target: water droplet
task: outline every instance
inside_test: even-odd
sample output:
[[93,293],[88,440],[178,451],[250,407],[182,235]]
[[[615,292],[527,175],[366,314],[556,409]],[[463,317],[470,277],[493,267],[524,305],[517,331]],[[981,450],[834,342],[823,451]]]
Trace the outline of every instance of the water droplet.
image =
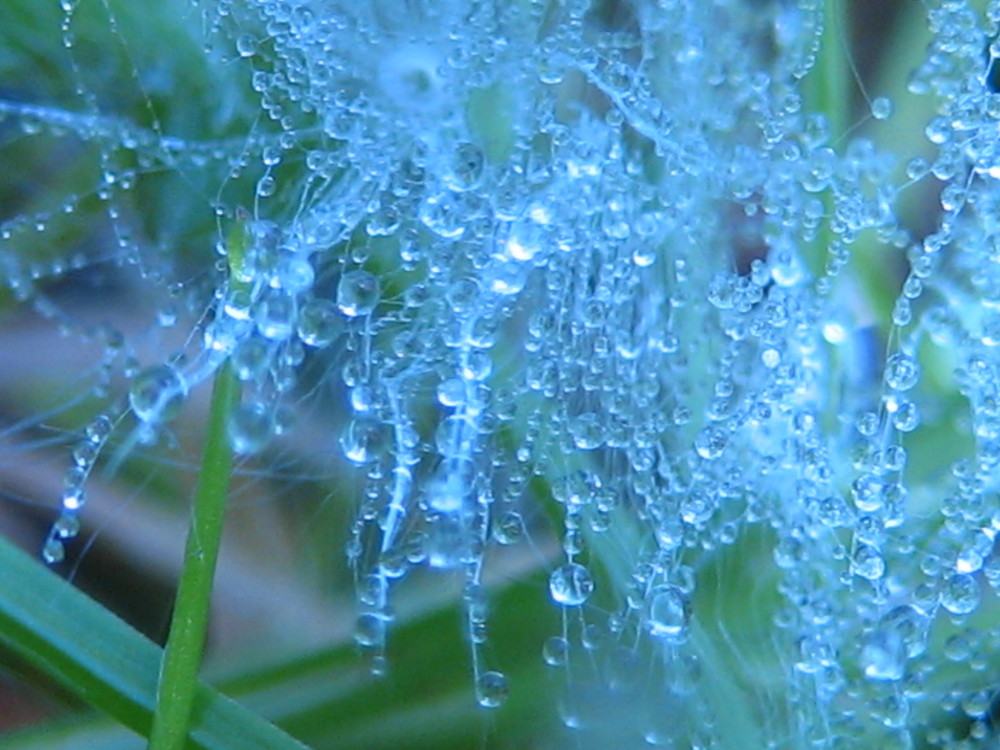
[[677,643],[685,639],[688,622],[690,618],[690,606],[688,597],[679,587],[672,585],[665,585],[654,588],[648,595],[645,611],[645,627],[651,636],[668,642]]
[[419,210],[419,218],[426,227],[441,237],[448,239],[457,239],[464,234],[467,219],[454,192],[450,192],[428,196],[421,204]]
[[305,303],[300,310],[298,320],[298,336],[304,344],[317,348],[327,347],[337,336],[341,329],[341,321],[334,303],[325,299],[314,298]]
[[493,528],[493,535],[497,542],[502,545],[512,545],[517,543],[523,538],[525,530],[523,520],[521,514],[516,511],[504,511],[497,520]]
[[236,43],[237,51],[240,57],[247,58],[251,57],[257,53],[257,41],[251,34],[243,34],[237,38]]
[[892,115],[893,109],[892,101],[886,97],[878,97],[871,101],[871,112],[874,119],[879,120],[886,120]]
[[54,539],[48,539],[44,545],[41,554],[45,563],[52,565],[63,561],[65,557],[65,547],[61,541]]
[[429,567],[446,570],[456,568],[472,559],[473,546],[468,526],[461,517],[455,514],[446,514],[438,517],[428,524],[425,541],[426,558]]
[[353,463],[360,465],[373,461],[377,456],[382,446],[382,427],[377,421],[369,419],[354,419],[347,424],[341,437],[340,441],[342,449],[346,458]]
[[138,418],[145,422],[166,422],[176,416],[187,395],[187,384],[182,375],[171,365],[158,365],[147,369],[136,376],[131,386],[129,396],[130,406]]
[[569,644],[566,638],[559,636],[554,636],[547,639],[543,646],[543,659],[547,665],[555,667],[560,667],[566,664],[569,652]]
[[554,570],[550,576],[549,583],[550,594],[555,602],[563,606],[580,606],[587,600],[594,590],[594,582],[587,568],[577,563],[568,563]]
[[893,631],[880,628],[873,631],[866,636],[863,643],[860,660],[866,677],[873,680],[895,681],[902,678],[905,670],[906,653],[903,641],[899,634]]
[[710,460],[718,459],[723,453],[726,447],[728,440],[728,435],[722,428],[712,426],[704,429],[698,433],[695,442],[695,448],[697,452],[702,458]]
[[442,180],[449,189],[458,192],[470,190],[477,186],[483,175],[485,160],[483,153],[478,147],[471,143],[462,142],[457,145],[445,164]]
[[229,422],[229,434],[232,447],[235,452],[243,454],[250,454],[258,452],[265,446],[270,439],[274,431],[274,422],[269,408],[262,403],[247,403],[237,406],[232,412]]
[[885,574],[886,565],[884,559],[876,548],[868,544],[858,544],[852,560],[852,570],[857,575],[870,580],[876,580],[882,578]]
[[885,382],[888,387],[901,392],[911,389],[916,383],[919,377],[919,368],[914,358],[904,352],[897,352],[887,359],[884,376]]
[[509,692],[506,678],[502,673],[495,671],[487,671],[479,676],[476,682],[476,696],[478,704],[485,708],[499,708],[506,700]]
[[268,174],[261,177],[257,183],[256,190],[256,194],[261,197],[268,197],[274,194],[277,184],[273,175]]
[[70,539],[77,536],[81,527],[78,515],[74,513],[62,513],[53,525],[53,533],[60,539]]
[[337,304],[342,313],[348,317],[357,317],[367,315],[373,311],[380,299],[380,285],[377,277],[367,271],[356,270],[344,273],[340,280],[337,290]]
[[600,447],[604,442],[604,432],[597,414],[589,412],[579,415],[571,421],[570,428],[574,443],[579,450],[593,450]]
[[948,579],[941,593],[941,604],[951,613],[957,615],[965,615],[971,613],[978,607],[981,595],[979,585],[973,576],[966,574],[955,574]]
[[356,622],[354,634],[355,641],[362,647],[371,648],[379,648],[385,643],[386,622],[384,617],[374,613],[364,613],[359,616]]
[[292,336],[295,326],[297,313],[296,308],[296,301],[294,296],[282,290],[268,290],[262,297],[255,318],[257,329],[264,338],[274,341],[283,341]]

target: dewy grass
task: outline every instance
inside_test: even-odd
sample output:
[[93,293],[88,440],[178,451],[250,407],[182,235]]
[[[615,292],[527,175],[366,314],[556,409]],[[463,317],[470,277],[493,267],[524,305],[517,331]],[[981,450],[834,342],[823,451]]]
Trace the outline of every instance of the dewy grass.
[[164,652],[157,692],[157,703],[149,739],[149,750],[183,750],[187,739],[207,630],[214,577],[223,528],[227,495],[232,467],[233,453],[227,426],[234,405],[238,398],[238,384],[228,363],[221,367],[215,376],[203,455],[192,508],[182,571],[175,600],[169,634]]
[[[157,750],[183,745],[201,659],[215,556],[235,454],[249,469],[236,485],[244,509],[288,509],[307,491],[326,509],[351,498],[353,517],[332,530],[310,523],[323,549],[343,529],[357,619],[352,639],[381,683],[355,679],[334,698],[305,680],[281,715],[314,744],[469,745],[449,719],[476,710],[530,745],[841,748],[987,748],[996,736],[992,718],[1000,561],[995,552],[1000,458],[1000,44],[1000,4],[937,0],[900,6],[927,30],[926,54],[853,122],[849,4],[838,1],[553,0],[331,3],[319,0],[157,4],[161,19],[124,0],[53,5],[14,0],[0,5],[0,90],[7,163],[0,195],[19,215],[0,224],[3,311],[29,308],[73,342],[100,342],[89,401],[103,405],[85,427],[55,406],[72,438],[58,516],[43,553],[54,566],[77,555],[90,493],[136,499],[185,483],[147,482],[150,472],[183,476],[190,434],[206,430],[187,547],[150,743]],[[407,595],[419,599],[453,585],[459,617],[419,627],[406,613]],[[37,66],[72,74],[38,91],[21,82]],[[891,106],[913,97],[925,112],[901,123]],[[118,289],[127,314],[87,306]],[[569,739],[536,719],[544,714],[587,736]],[[382,700],[392,700],[394,724],[375,732]],[[524,634],[540,605],[554,621]],[[896,136],[923,133],[923,153]],[[213,382],[207,417],[198,396]],[[466,653],[441,665],[456,642]]]
[[[188,733],[202,659],[211,607],[211,595],[223,530],[227,498],[233,466],[233,439],[230,426],[234,411],[239,402],[240,387],[229,361],[225,361],[215,373],[202,458],[192,507],[183,563],[158,684],[156,709],[149,738],[149,750],[183,750]],[[246,262],[246,217],[241,216],[227,240],[227,259],[231,289],[236,293],[248,293]]]

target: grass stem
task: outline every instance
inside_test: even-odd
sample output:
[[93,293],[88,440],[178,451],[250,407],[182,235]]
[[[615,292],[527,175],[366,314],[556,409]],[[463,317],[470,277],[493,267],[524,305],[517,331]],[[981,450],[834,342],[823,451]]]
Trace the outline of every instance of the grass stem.
[[156,706],[148,746],[150,750],[181,750],[185,747],[202,658],[209,615],[210,601],[221,536],[233,457],[227,430],[227,421],[239,387],[227,362],[215,375],[207,433],[186,543],[184,564],[177,592],[171,624],[160,672]]

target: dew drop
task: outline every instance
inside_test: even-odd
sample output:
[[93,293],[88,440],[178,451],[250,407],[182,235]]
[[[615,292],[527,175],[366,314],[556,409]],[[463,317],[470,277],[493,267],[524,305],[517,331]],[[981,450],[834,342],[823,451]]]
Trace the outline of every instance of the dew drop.
[[587,600],[594,590],[594,582],[587,568],[577,563],[568,563],[556,569],[550,576],[549,583],[550,594],[555,602],[563,606],[580,606]]
[[684,640],[690,615],[690,604],[687,596],[679,587],[672,585],[663,585],[655,588],[649,593],[645,610],[645,626],[650,635],[656,638],[675,643]]
[[62,513],[53,526],[53,533],[60,539],[70,539],[77,536],[81,527],[79,517],[74,513]]
[[147,369],[136,376],[130,388],[129,397],[130,406],[138,418],[144,422],[165,422],[176,416],[187,395],[187,385],[182,375],[171,365],[158,365]]
[[978,582],[973,576],[966,574],[955,574],[948,579],[941,594],[941,602],[945,609],[956,615],[965,615],[971,613],[978,607],[981,595]]
[[367,315],[373,311],[380,299],[380,285],[377,277],[367,271],[356,270],[344,273],[340,280],[337,290],[337,304],[342,313],[348,317],[357,317]]
[[508,687],[506,678],[502,673],[495,671],[488,671],[481,674],[476,681],[476,698],[479,705],[485,708],[497,708],[503,705],[508,696]]
[[543,659],[547,665],[555,667],[560,667],[566,664],[569,652],[569,644],[566,638],[559,636],[552,636],[546,640],[543,646]]
[[270,439],[274,431],[274,421],[269,409],[262,403],[248,403],[237,406],[231,414],[229,424],[229,435],[232,447],[235,452],[243,454],[250,454],[258,452],[265,446]]
[[48,539],[44,545],[41,554],[45,563],[52,565],[63,561],[65,557],[65,549],[64,545],[61,541],[54,539]]
[[518,543],[523,537],[525,532],[523,520],[521,514],[516,511],[504,511],[497,520],[493,528],[493,533],[494,537],[499,544],[507,546]]
[[904,352],[897,352],[889,357],[886,363],[884,378],[888,387],[900,392],[909,390],[915,385],[919,377],[919,368],[914,358]]
[[477,186],[483,175],[485,160],[483,153],[478,147],[471,143],[461,142],[455,148],[453,152],[447,160],[442,177],[444,184],[450,189],[457,192],[464,192]]
[[695,448],[697,452],[702,458],[710,460],[718,459],[723,454],[728,440],[726,432],[721,428],[712,426],[704,429],[697,434],[695,441]]
[[871,101],[871,113],[874,119],[882,121],[887,119],[893,114],[893,103],[888,97],[878,97]]
[[906,651],[902,638],[895,632],[879,628],[868,634],[863,643],[860,660],[866,677],[873,680],[894,681],[902,678],[905,670]]
[[336,338],[340,331],[341,321],[334,303],[325,299],[314,298],[305,303],[300,310],[297,323],[297,332],[300,339],[306,345],[317,348],[327,347]]
[[237,38],[236,43],[237,51],[240,57],[247,58],[251,57],[257,53],[257,41],[251,34],[243,34]]

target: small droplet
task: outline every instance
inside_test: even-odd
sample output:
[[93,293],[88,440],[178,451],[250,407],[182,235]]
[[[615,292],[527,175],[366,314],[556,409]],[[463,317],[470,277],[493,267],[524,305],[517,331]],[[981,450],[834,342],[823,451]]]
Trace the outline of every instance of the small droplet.
[[860,661],[866,677],[873,680],[880,680],[893,681],[901,679],[904,673],[906,657],[906,650],[902,639],[897,632],[880,628],[872,632],[866,637],[862,648]]
[[311,347],[320,348],[326,347],[336,338],[341,328],[341,320],[337,313],[337,308],[331,301],[324,299],[311,299],[303,305],[299,313],[297,333],[303,343]]
[[257,41],[251,34],[243,34],[237,38],[236,43],[237,51],[240,57],[247,58],[251,57],[257,53]]
[[483,175],[485,160],[483,153],[478,147],[471,143],[462,142],[457,145],[447,161],[442,177],[444,184],[453,191],[462,192],[469,190],[477,186]]
[[232,447],[235,452],[243,454],[250,454],[258,452],[267,444],[274,431],[274,423],[270,410],[262,403],[246,403],[236,407],[230,417],[229,426],[229,435]]
[[386,622],[384,617],[378,615],[373,613],[366,613],[359,616],[355,626],[354,637],[357,644],[363,647],[370,648],[377,648],[383,645],[385,641]]
[[649,593],[645,613],[645,626],[652,637],[675,643],[682,641],[686,634],[687,625],[690,618],[690,607],[688,597],[679,587],[672,585],[664,585],[654,589]]
[[973,576],[966,574],[954,574],[946,583],[941,595],[941,604],[951,613],[957,615],[965,615],[971,613],[978,607],[981,595],[978,583]]
[[367,315],[373,311],[380,299],[380,285],[378,279],[371,273],[362,270],[348,271],[341,277],[337,290],[337,304],[342,313],[348,317],[357,317]]
[[520,541],[524,534],[524,523],[521,514],[515,511],[505,511],[499,518],[493,528],[493,535],[497,542],[502,545],[512,545]]
[[871,101],[871,113],[874,119],[879,120],[886,120],[893,114],[893,105],[891,100],[886,97],[878,97]]
[[885,575],[886,565],[884,559],[876,548],[868,544],[858,544],[852,560],[852,569],[855,574],[869,580],[876,580],[881,578]]
[[543,647],[543,659],[547,665],[555,667],[560,667],[566,664],[569,651],[569,644],[566,638],[559,636],[554,636],[547,639]]
[[703,458],[709,460],[713,460],[719,458],[724,452],[727,442],[727,435],[725,431],[718,427],[708,427],[699,432],[695,441],[695,448],[698,454]]
[[911,389],[916,383],[919,377],[919,368],[914,358],[903,352],[897,352],[888,358],[885,369],[884,379],[888,387],[901,392]]
[[489,671],[480,675],[476,682],[476,696],[478,704],[485,708],[498,708],[505,702],[508,696],[508,688],[506,678],[502,673],[495,671]]
[[587,568],[577,563],[568,563],[554,570],[549,579],[550,594],[555,602],[563,606],[580,606],[587,600],[594,590],[594,582]]
[[54,539],[50,539],[44,544],[41,555],[45,563],[52,565],[61,562],[65,557],[65,547],[61,541]]
[[187,395],[187,385],[182,375],[171,365],[159,365],[147,369],[136,376],[130,388],[129,401],[132,409],[138,418],[145,422],[165,422],[175,417]]
[[74,513],[62,513],[53,526],[53,533],[60,539],[70,539],[76,537],[80,530],[80,523],[78,515]]

